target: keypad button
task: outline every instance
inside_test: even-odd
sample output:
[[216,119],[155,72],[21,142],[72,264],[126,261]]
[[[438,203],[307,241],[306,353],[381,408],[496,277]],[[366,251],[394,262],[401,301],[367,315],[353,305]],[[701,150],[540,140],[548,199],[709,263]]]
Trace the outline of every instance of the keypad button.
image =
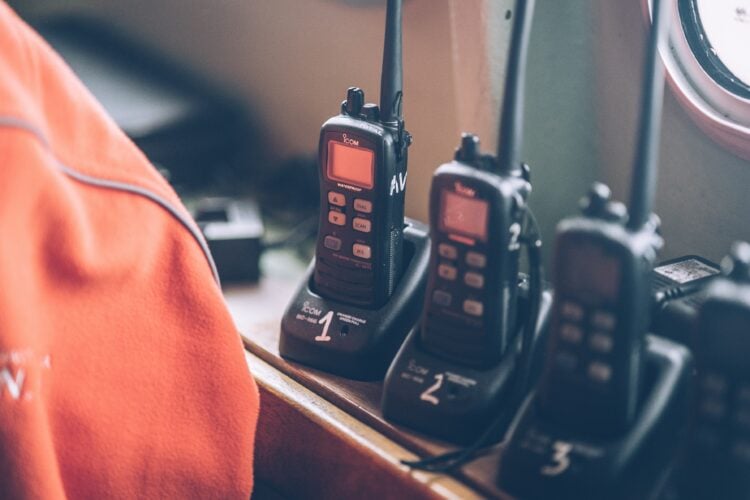
[[731,454],[737,459],[743,462],[747,465],[750,461],[750,442],[744,440],[740,440],[731,445]]
[[342,207],[346,205],[346,198],[344,194],[333,191],[328,191],[328,199],[329,203],[333,205]]
[[444,243],[438,244],[438,254],[443,258],[451,260],[455,260],[458,255],[458,251],[456,247],[452,245]]
[[745,410],[742,410],[734,412],[733,419],[736,425],[746,431],[750,431],[750,411]]
[[371,247],[367,245],[359,244],[354,244],[352,248],[353,255],[360,258],[365,259],[371,259]]
[[566,351],[561,351],[556,354],[554,359],[556,367],[566,372],[572,372],[576,370],[578,365],[578,358],[573,353]]
[[334,251],[340,250],[342,245],[342,240],[333,236],[328,235],[324,239],[324,247]]
[[366,219],[355,217],[352,223],[354,230],[361,232],[368,233],[371,231],[371,221]]
[[727,382],[724,377],[715,373],[707,373],[700,378],[700,387],[704,392],[712,394],[721,398],[726,393],[727,387]]
[[329,211],[328,216],[328,221],[334,225],[343,226],[346,224],[346,216],[344,213],[335,211]]
[[434,290],[432,298],[433,302],[441,306],[450,306],[452,300],[452,296],[450,293],[440,290]]
[[703,424],[696,427],[692,434],[693,440],[700,446],[711,449],[714,449],[719,446],[721,439],[720,434],[715,427]]
[[438,274],[440,278],[451,281],[455,280],[457,276],[457,268],[446,264],[440,264],[438,267]]
[[469,286],[473,288],[479,289],[483,288],[484,284],[484,276],[481,274],[473,272],[467,272],[464,276],[464,283]]
[[608,334],[600,332],[597,332],[590,336],[589,341],[589,345],[591,349],[600,353],[607,354],[611,352],[613,348],[614,341],[612,336]]
[[704,398],[699,405],[699,412],[703,418],[715,421],[723,419],[726,414],[726,405],[721,400],[714,398]]
[[583,331],[578,327],[572,324],[568,323],[564,323],[560,330],[560,337],[567,342],[576,344],[581,342],[583,338]]
[[364,213],[372,213],[372,202],[364,199],[355,198],[353,204],[354,210]]
[[584,314],[584,310],[582,306],[574,302],[568,301],[563,301],[561,304],[560,309],[562,317],[568,320],[576,322],[580,322],[583,318]]
[[607,364],[599,362],[591,362],[588,367],[588,375],[590,379],[596,382],[601,383],[606,383],[610,380],[612,375],[612,371],[611,367]]
[[483,306],[482,302],[474,300],[468,299],[463,302],[463,311],[467,314],[474,316],[481,316],[483,313]]
[[603,330],[610,331],[614,329],[616,325],[616,319],[614,315],[608,312],[604,311],[596,311],[593,315],[591,321],[593,327],[599,330]]
[[486,256],[480,253],[472,251],[468,251],[466,255],[466,263],[470,266],[478,268],[484,268],[486,265]]

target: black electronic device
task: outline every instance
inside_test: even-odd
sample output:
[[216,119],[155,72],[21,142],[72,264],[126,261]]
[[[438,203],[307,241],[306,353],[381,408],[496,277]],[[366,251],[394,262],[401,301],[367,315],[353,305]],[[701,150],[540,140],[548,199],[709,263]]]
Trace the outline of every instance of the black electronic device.
[[692,327],[698,310],[706,295],[707,287],[720,272],[719,265],[698,255],[687,255],[663,262],[654,268],[653,279],[653,302],[651,316],[651,332],[686,345],[692,347]]
[[[643,381],[643,340],[648,328],[651,302],[651,278],[657,250],[662,242],[656,232],[657,222],[651,217],[637,218],[638,212],[633,211],[626,226],[623,205],[609,201],[609,190],[603,184],[596,184],[585,201],[584,215],[561,221],[558,227],[554,260],[553,283],[555,297],[546,363],[538,389],[539,404],[541,413],[568,426],[603,435],[616,435],[626,430],[634,420]],[[636,196],[635,206],[644,203]],[[640,213],[647,215],[649,211],[641,209]]]
[[283,357],[350,378],[362,380],[374,380],[382,378],[407,333],[417,321],[423,304],[430,245],[427,226],[407,218],[404,230],[404,271],[397,287],[387,302],[381,308],[375,309],[366,308],[326,298],[316,293],[313,284],[314,264],[312,264],[282,317],[279,351]]
[[652,299],[652,275],[657,252],[662,244],[656,216],[651,213],[656,182],[659,128],[665,74],[658,56],[659,43],[667,31],[669,1],[655,0],[653,22],[645,59],[644,90],[629,209],[611,200],[608,187],[595,183],[582,205],[583,215],[563,220],[558,226],[553,264],[554,301],[545,364],[536,392],[529,397],[509,435],[509,441],[501,459],[499,485],[511,494],[523,498],[642,498],[657,478],[648,472],[660,473],[666,466],[687,419],[685,409],[690,360],[688,349],[661,339],[646,342]]
[[694,394],[692,427],[682,462],[675,472],[675,480],[664,497],[687,500],[710,499],[722,500],[750,498],[750,365],[748,361],[750,357],[750,245],[746,243],[734,243],[730,254],[723,262],[723,275],[709,284],[699,311],[695,329],[696,385]]
[[257,204],[253,200],[218,197],[200,199],[193,209],[194,218],[204,235],[215,263],[220,279],[224,282],[234,282],[241,281],[256,282],[260,276],[259,261],[263,246],[262,242],[264,227]]
[[429,237],[425,226],[414,221],[404,222],[404,193],[406,181],[407,150],[412,138],[405,129],[402,116],[401,21],[401,0],[387,0],[380,107],[365,103],[363,92],[355,86],[349,89],[339,115],[328,120],[322,127],[319,146],[319,161],[321,189],[321,214],[315,260],[303,282],[290,303],[282,319],[279,352],[284,357],[351,378],[362,379],[380,379],[406,335],[418,319],[423,298],[429,252]]
[[[430,198],[431,252],[427,289],[421,321],[395,359],[386,378],[382,403],[383,413],[386,418],[455,442],[468,443],[479,438],[493,420],[512,415],[514,402],[520,403],[526,387],[534,340],[545,325],[550,298],[543,302],[538,235],[530,239],[532,221],[526,201],[531,190],[528,167],[520,161],[523,121],[525,62],[534,1],[519,0],[513,13],[512,30],[500,127],[497,157],[481,153],[478,137],[465,133],[452,162],[441,165],[433,176]],[[523,243],[530,244],[530,276],[522,315],[518,316],[519,256]]]
[[[498,167],[496,158],[479,153],[478,138],[465,134],[454,161],[439,167],[433,177],[430,198],[430,218],[432,246],[426,299],[421,324],[420,343],[425,350],[459,363],[484,368],[496,363],[502,358],[515,331],[519,260],[523,224],[527,208],[526,201],[532,187],[518,162],[511,168]],[[503,143],[506,148],[513,145]]]
[[346,100],[341,104],[341,114],[326,121],[320,130],[319,157],[321,196],[320,220],[314,274],[314,288],[321,296],[357,306],[376,309],[386,302],[396,288],[403,269],[403,250],[404,195],[407,173],[407,150],[412,138],[404,128],[402,113],[401,27],[401,0],[388,0],[382,74],[380,107],[374,104],[364,104],[364,91],[355,87],[348,88]]

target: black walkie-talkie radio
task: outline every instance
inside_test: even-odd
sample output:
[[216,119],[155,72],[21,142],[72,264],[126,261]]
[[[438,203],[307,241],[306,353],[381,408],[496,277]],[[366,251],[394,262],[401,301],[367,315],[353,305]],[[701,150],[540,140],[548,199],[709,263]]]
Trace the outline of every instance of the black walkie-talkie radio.
[[433,177],[430,201],[430,217],[432,248],[426,300],[422,321],[420,341],[424,349],[457,362],[482,367],[498,361],[505,352],[515,328],[519,267],[520,240],[527,199],[531,186],[518,163],[515,169],[503,170],[501,176],[495,173],[496,159],[479,154],[477,137],[465,134],[454,162],[440,166]]
[[[643,377],[643,360],[644,338],[648,328],[651,302],[651,274],[661,240],[657,233],[657,221],[650,218],[650,196],[643,188],[654,181],[646,179],[654,174],[653,166],[645,167],[656,159],[641,156],[637,161],[630,216],[626,226],[624,206],[609,201],[609,189],[600,183],[593,187],[586,201],[583,216],[564,220],[559,224],[554,258],[553,285],[555,293],[547,359],[538,390],[540,411],[551,418],[590,432],[613,435],[624,431],[634,420]],[[650,116],[641,126],[658,126],[658,110],[655,117]]]
[[429,240],[426,225],[404,218],[404,203],[407,173],[407,151],[412,138],[405,129],[402,114],[402,0],[387,0],[380,105],[364,104],[364,91],[355,87],[349,88],[340,114],[327,120],[321,128],[319,146],[319,167],[321,192],[319,229],[314,262],[282,317],[279,350],[283,357],[352,378],[373,379],[381,378],[406,334],[419,317],[426,279],[426,269],[429,258]]
[[510,493],[522,498],[642,498],[656,479],[649,475],[666,465],[684,422],[690,356],[686,348],[647,336],[652,299],[652,271],[662,240],[657,232],[658,220],[651,212],[656,182],[659,135],[664,79],[658,52],[659,41],[667,31],[669,1],[654,0],[654,20],[646,55],[644,89],[628,217],[625,206],[611,201],[608,187],[595,183],[584,203],[582,216],[565,219],[558,225],[552,273],[554,300],[544,369],[535,393],[528,398],[510,432],[508,444],[501,458],[499,484]]
[[[528,167],[520,161],[523,126],[525,60],[534,2],[530,0],[518,0],[514,14],[501,118],[497,157],[481,153],[477,136],[465,134],[452,162],[441,165],[433,176],[430,198],[431,253],[427,288],[421,322],[408,338],[389,370],[384,388],[383,411],[386,418],[458,442],[466,443],[478,437],[498,414],[509,411],[511,388],[519,377],[514,378],[519,361],[520,332],[525,326],[534,331],[525,337],[527,351],[536,333],[541,288],[528,291],[524,318],[518,315],[519,259],[528,213],[527,199],[531,190]],[[413,370],[416,365],[423,371],[417,377]],[[536,307],[527,307],[536,300]]]
[[664,497],[685,500],[713,499],[722,500],[750,498],[750,365],[748,361],[750,357],[750,244],[734,243],[729,256],[722,263],[723,275],[713,280],[706,290],[697,318],[694,341],[697,373],[694,400],[693,424],[682,463],[675,473],[676,482],[670,487],[670,494]]
[[364,104],[364,91],[355,87],[349,88],[346,99],[341,106],[341,114],[326,121],[321,130],[319,148],[321,199],[320,218],[313,286],[320,295],[364,307],[376,308],[383,304],[393,292],[402,271],[404,210],[404,195],[407,173],[407,150],[412,138],[405,129],[402,113],[401,30],[401,0],[388,0],[380,105]]

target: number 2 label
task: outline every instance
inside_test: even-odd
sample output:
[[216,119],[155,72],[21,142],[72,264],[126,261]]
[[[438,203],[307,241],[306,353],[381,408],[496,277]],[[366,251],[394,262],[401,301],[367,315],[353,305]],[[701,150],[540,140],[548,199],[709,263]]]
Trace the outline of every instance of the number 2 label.
[[319,320],[318,319],[318,324],[324,324],[321,334],[315,337],[314,336],[314,340],[320,342],[327,342],[331,340],[331,337],[327,334],[333,317],[334,312],[335,311],[331,310]]
[[435,383],[424,391],[420,396],[420,400],[425,401],[434,405],[438,405],[440,401],[434,394],[442,385],[444,377],[444,374],[440,373],[435,375]]
[[509,228],[510,235],[510,239],[508,247],[509,251],[514,251],[520,248],[519,238],[521,231],[521,225],[517,222],[512,224]]

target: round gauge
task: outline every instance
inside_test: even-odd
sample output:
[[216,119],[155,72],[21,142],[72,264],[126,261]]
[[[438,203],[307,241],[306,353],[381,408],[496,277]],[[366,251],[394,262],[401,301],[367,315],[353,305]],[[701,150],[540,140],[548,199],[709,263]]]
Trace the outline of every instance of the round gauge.
[[[669,77],[669,81],[679,100],[699,126],[718,143],[742,157],[750,160],[750,58],[748,54],[750,47],[750,0],[662,0],[674,3],[671,9],[672,22],[668,47],[662,47],[661,52]],[[652,0],[643,0],[649,8]]]

